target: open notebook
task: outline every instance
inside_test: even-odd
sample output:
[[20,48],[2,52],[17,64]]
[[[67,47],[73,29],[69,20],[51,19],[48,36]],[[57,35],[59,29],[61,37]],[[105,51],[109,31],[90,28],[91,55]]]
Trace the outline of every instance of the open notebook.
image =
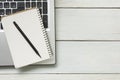
[[6,17],[3,17],[2,20],[3,27],[7,38],[8,44],[10,49],[14,64],[15,68],[20,68],[24,66],[25,66],[38,62],[48,59],[51,57],[52,53],[48,40],[47,34],[43,26],[42,19],[41,21],[41,16],[38,9],[31,9],[29,10],[20,12]]

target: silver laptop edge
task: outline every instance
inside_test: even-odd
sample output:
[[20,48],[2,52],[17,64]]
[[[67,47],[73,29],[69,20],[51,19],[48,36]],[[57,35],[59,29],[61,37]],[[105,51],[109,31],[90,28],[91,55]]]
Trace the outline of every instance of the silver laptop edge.
[[[54,15],[55,15],[54,11],[55,13],[54,8],[54,0],[48,0],[48,26],[49,26],[47,30],[49,39],[53,53],[52,59],[51,57],[49,60],[47,60],[43,61],[36,64],[34,65],[40,65],[43,64],[41,65],[55,64],[56,63],[55,54],[55,18]],[[4,31],[2,30],[0,30],[0,66],[13,66],[13,63],[12,58],[10,54],[9,46],[8,46]]]

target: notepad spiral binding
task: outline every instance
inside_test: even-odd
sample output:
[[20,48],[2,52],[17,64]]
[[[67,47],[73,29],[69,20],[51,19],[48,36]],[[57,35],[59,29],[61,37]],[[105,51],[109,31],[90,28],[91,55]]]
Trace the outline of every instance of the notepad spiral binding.
[[40,27],[42,27],[42,31],[44,35],[45,40],[47,47],[47,49],[51,58],[52,54],[53,56],[52,50],[50,46],[50,41],[49,41],[47,32],[44,27],[40,13],[39,9],[37,9],[38,15],[39,16],[39,20],[42,26]]

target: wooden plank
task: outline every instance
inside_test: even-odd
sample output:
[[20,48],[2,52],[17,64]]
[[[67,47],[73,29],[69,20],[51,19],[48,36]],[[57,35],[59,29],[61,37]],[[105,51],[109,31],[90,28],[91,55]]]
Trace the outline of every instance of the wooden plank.
[[120,7],[120,0],[56,0],[56,7]]
[[1,80],[9,80],[7,79],[12,80],[41,80],[39,79],[46,80],[119,80],[120,78],[120,74],[23,74],[21,75],[18,74],[14,75],[0,75]]
[[56,32],[57,36],[56,35],[57,40],[120,40],[120,10],[118,9],[57,9],[56,12],[56,26],[57,24],[56,30],[57,28]]
[[67,42],[62,41],[58,41],[57,44],[57,53],[56,51],[57,57],[57,63],[56,65],[42,66],[31,66],[20,69],[17,69],[19,70],[9,67],[0,67],[0,74],[4,74],[19,73],[120,73],[120,42],[87,42],[88,41],[75,42],[69,41],[71,42],[65,41]]

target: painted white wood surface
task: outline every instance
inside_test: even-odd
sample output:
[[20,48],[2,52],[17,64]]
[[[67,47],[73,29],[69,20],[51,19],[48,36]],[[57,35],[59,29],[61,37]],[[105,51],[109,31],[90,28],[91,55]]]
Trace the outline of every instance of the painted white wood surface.
[[77,41],[75,42],[69,41],[63,42],[65,41],[57,41],[57,64],[54,66],[41,66],[27,67],[22,69],[16,70],[13,68],[8,67],[0,68],[0,74],[17,73],[120,73],[120,42],[98,42],[100,41],[92,42],[94,41],[89,42],[85,41],[81,42]]
[[57,30],[56,32],[57,36],[57,40],[120,40],[120,10],[118,9],[58,9],[56,10],[57,18],[56,16],[57,20],[56,18]]
[[7,79],[12,80],[119,80],[120,79],[120,75],[118,74],[17,74],[15,75],[0,75],[0,79],[3,80],[9,80]]
[[59,7],[120,7],[120,0],[56,0],[56,6]]
[[[94,29],[98,29],[94,26],[90,26],[96,28],[88,30],[87,29],[88,33],[85,28],[79,27],[80,23],[76,20],[80,20],[81,16],[80,13],[83,13],[78,7],[105,7],[119,7],[120,5],[120,1],[118,0],[56,0],[56,4],[57,10],[56,18],[57,24],[56,29],[57,31],[56,36],[58,41],[57,42],[57,65],[53,66],[45,66],[27,67],[20,71],[13,69],[15,68],[7,67],[1,67],[0,70],[0,79],[3,80],[9,80],[7,79],[14,80],[19,80],[23,79],[28,80],[30,79],[37,80],[41,79],[46,80],[50,79],[51,80],[57,79],[57,80],[61,79],[68,80],[81,80],[119,80],[120,78],[120,74],[94,74],[97,73],[120,73],[120,58],[119,60],[120,54],[119,56],[120,50],[120,42],[118,41],[108,41],[110,42],[104,41],[100,41],[96,42],[92,41],[88,42],[80,41],[74,41],[72,42],[67,40],[85,40],[83,39],[90,40],[115,40],[115,39],[119,40],[119,33],[114,32],[119,25],[118,23],[119,19],[119,13],[120,13],[119,9],[117,10],[110,10],[104,9],[106,10],[101,9],[101,11],[97,12],[94,11],[98,11],[94,9],[88,10],[88,13],[97,13],[96,15],[96,20],[103,20],[104,16],[104,14],[108,16],[105,17],[105,21],[107,20],[112,22],[112,16],[114,16],[113,19],[114,24],[116,24],[115,29],[111,26],[110,30],[108,29],[108,32],[107,29],[109,26],[106,22],[107,27],[104,24],[105,30],[101,30],[104,29],[100,27],[98,28],[102,31],[107,31],[106,35],[105,37],[99,30],[97,31],[99,32],[94,34],[91,32],[98,32],[94,30]],[[91,14],[88,14],[88,16],[91,15],[95,18],[95,15]],[[93,74],[81,74],[83,73],[95,73]],[[72,15],[73,22],[70,21],[71,17]],[[70,24],[65,23],[68,17],[68,23]],[[83,34],[80,34],[79,30],[83,32]],[[31,74],[22,74],[23,73],[33,73]],[[60,74],[51,74],[52,73],[62,73]],[[82,73],[80,74],[71,74],[73,73]],[[44,74],[36,74],[38,73],[46,73]],[[84,18],[86,14],[87,15],[86,11],[84,15]],[[73,29],[69,29],[70,26]],[[60,41],[62,40],[66,40],[67,41]],[[83,31],[79,29],[84,29]],[[86,36],[84,38],[84,35],[88,35]],[[116,31],[119,32],[119,29]],[[64,74],[64,73],[68,73],[69,74]],[[21,74],[17,74],[17,73],[21,73]],[[107,18],[110,17],[111,19]],[[74,9],[71,8],[75,7],[74,8]],[[91,35],[88,34],[91,33]],[[51,73],[50,74],[46,74],[49,73]],[[65,9],[68,8],[70,9]],[[76,26],[73,25],[75,24]],[[65,28],[66,30],[63,29]]]

